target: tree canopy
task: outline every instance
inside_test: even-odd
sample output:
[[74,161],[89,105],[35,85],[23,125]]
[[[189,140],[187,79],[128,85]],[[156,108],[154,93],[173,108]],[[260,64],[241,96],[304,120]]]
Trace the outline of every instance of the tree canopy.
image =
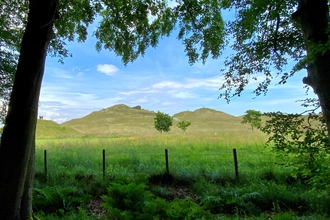
[[22,11],[26,10],[27,4],[18,4],[11,1],[3,1],[0,6],[0,27],[1,25],[0,34],[0,122],[4,125],[4,121],[7,111],[8,104],[14,77],[17,65],[20,43],[23,34],[24,26],[23,22],[25,14],[15,13],[17,11]]
[[[289,77],[302,68],[301,63],[306,55],[305,44],[299,25],[292,20],[292,15],[297,9],[298,1],[293,0],[261,1],[263,0],[251,1],[242,0],[244,1],[231,1],[227,9],[235,10],[236,17],[227,23],[226,30],[229,37],[233,39],[230,45],[234,53],[227,58],[225,62],[226,67],[223,71],[224,75],[224,84],[220,87],[223,92],[219,95],[229,101],[232,96],[239,96],[249,82],[253,81],[257,81],[258,85],[254,91],[256,95],[264,94],[268,91],[268,87],[275,77],[279,77],[278,84],[285,84]],[[296,61],[296,65],[290,71],[288,64]]]
[[[221,91],[219,97],[223,97],[228,101],[235,96],[239,96],[249,82],[257,80],[258,84],[255,90],[255,95],[266,94],[269,85],[277,76],[276,82],[280,84],[284,83],[299,70],[306,67],[307,58],[306,47],[306,41],[298,24],[292,18],[299,4],[296,0],[281,1],[248,1],[184,0],[167,2],[150,0],[146,1],[134,0],[129,2],[100,0],[82,0],[78,1],[58,1],[58,17],[55,21],[55,31],[56,37],[52,39],[49,54],[55,56],[60,56],[61,62],[64,57],[72,55],[66,48],[66,43],[76,40],[82,43],[88,36],[87,27],[97,19],[99,24],[93,35],[97,38],[96,50],[107,49],[116,53],[125,64],[132,62],[149,47],[156,47],[160,37],[169,36],[174,29],[178,29],[177,37],[185,46],[185,51],[190,64],[200,61],[205,62],[209,55],[213,58],[218,58],[221,54],[222,49],[228,46],[233,50],[233,54],[226,58],[225,67],[221,71],[224,77],[223,85],[219,85]],[[26,5],[16,1],[5,1],[2,6],[3,11],[14,8],[21,13],[13,13],[15,10],[3,14],[0,21],[3,27],[26,23],[27,1],[23,1]],[[0,39],[15,39],[16,43],[21,39],[22,29],[18,35],[12,28],[7,33],[4,31],[0,32]],[[223,10],[235,15],[233,19],[224,21],[221,14]],[[3,63],[11,61],[5,55],[1,55]],[[296,65],[290,70],[288,66],[293,61]],[[13,14],[16,18],[12,19]]]
[[157,130],[162,133],[165,132],[169,132],[171,127],[173,123],[173,118],[169,115],[165,113],[160,112],[158,111],[154,119],[154,125],[156,129]]
[[255,128],[260,128],[261,124],[261,115],[262,115],[260,111],[252,110],[247,110],[244,115],[241,123],[245,124],[249,123],[253,132],[254,127]]
[[183,120],[181,121],[177,124],[178,129],[179,127],[184,133],[187,129],[191,124],[191,123],[192,122]]

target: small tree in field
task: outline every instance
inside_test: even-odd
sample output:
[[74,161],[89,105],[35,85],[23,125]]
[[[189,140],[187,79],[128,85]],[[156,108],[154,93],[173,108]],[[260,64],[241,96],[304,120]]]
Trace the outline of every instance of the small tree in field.
[[255,128],[260,128],[261,124],[261,115],[262,115],[260,111],[252,110],[247,110],[245,113],[245,114],[241,123],[245,124],[249,123],[253,132],[254,127]]
[[180,121],[177,125],[179,129],[180,128],[183,132],[185,132],[187,128],[192,124],[190,123],[192,122],[188,121],[182,120],[184,121]]
[[166,132],[170,131],[170,126],[172,126],[173,122],[173,118],[167,114],[158,111],[154,119],[154,124],[156,129],[162,133],[162,132]]

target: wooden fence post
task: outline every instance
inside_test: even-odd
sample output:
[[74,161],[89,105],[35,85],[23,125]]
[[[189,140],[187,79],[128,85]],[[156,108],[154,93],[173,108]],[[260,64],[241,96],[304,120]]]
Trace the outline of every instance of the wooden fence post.
[[165,154],[166,168],[166,174],[169,174],[169,170],[168,159],[168,151],[169,150],[165,149]]
[[237,180],[239,178],[238,169],[238,165],[237,156],[236,149],[233,149],[234,164],[235,168],[235,176]]
[[45,181],[47,181],[47,175],[48,177],[47,170],[47,150],[44,150],[44,173]]
[[103,161],[102,163],[103,167],[102,165],[103,170],[102,168],[103,174],[103,180],[105,177],[105,149],[103,149],[102,153]]

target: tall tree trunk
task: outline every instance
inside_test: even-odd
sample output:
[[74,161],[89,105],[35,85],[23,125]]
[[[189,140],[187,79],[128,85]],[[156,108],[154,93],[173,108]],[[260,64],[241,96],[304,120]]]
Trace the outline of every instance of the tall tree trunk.
[[329,140],[330,142],[330,53],[329,49],[315,53],[315,45],[325,45],[329,40],[329,33],[327,33],[329,18],[328,0],[298,0],[299,5],[297,11],[291,16],[301,27],[306,44],[306,50],[308,55],[312,55],[311,60],[308,60],[308,76],[303,79],[303,83],[310,85],[313,88],[319,99],[322,111],[326,122]]
[[32,219],[32,184],[34,172],[34,158],[35,136],[36,123],[37,119],[38,103],[46,56],[49,43],[53,34],[53,22],[56,15],[56,9],[58,0],[30,0],[27,26],[22,41],[18,65],[16,73],[7,116],[1,140],[0,153],[0,219],[9,220],[21,220]]
[[[31,149],[30,155],[29,162],[26,175],[25,180],[22,198],[20,210],[20,218],[23,219],[30,219],[32,215],[33,212],[32,207],[33,185],[34,175],[35,153],[35,142],[31,145]],[[34,136],[36,135],[31,135]]]

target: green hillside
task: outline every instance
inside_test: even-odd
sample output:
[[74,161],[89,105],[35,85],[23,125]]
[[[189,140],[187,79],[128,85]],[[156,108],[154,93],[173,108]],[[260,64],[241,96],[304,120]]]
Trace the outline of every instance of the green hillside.
[[[122,104],[119,104],[90,114],[84,117],[78,119],[74,119],[64,123],[62,125],[66,127],[71,127],[75,129],[86,133],[92,136],[96,136],[130,134],[146,134],[157,133],[154,127],[154,119],[156,112],[145,110],[138,106],[133,108]],[[191,122],[191,126],[187,129],[186,133],[199,132],[211,132],[215,133],[227,131],[234,131],[238,132],[247,130],[249,126],[241,124],[241,118],[230,115],[222,112],[207,108],[202,108],[192,112],[188,111],[178,113],[173,116],[173,125],[171,128],[171,133],[176,133],[183,132],[177,127],[177,123],[182,120],[187,120]]]
[[56,138],[75,137],[80,137],[84,135],[84,133],[76,130],[73,128],[60,125],[53,121],[49,120],[40,120],[40,119],[37,121],[36,138]]
[[67,127],[71,127],[76,129],[87,133],[91,135],[102,135],[100,136],[109,135],[132,134],[156,132],[154,128],[154,118],[156,113],[152,111],[145,110],[138,106],[132,108],[123,104],[119,104],[96,112],[92,112],[92,113],[84,117],[78,119],[74,119],[64,123],[62,125]]
[[[129,135],[146,134],[154,134],[158,133],[154,127],[154,118],[156,114],[155,112],[143,109],[139,106],[131,107],[123,104],[119,104],[102,110],[93,112],[86,116],[81,118],[71,120],[60,125],[52,121],[46,120],[38,120],[37,129],[37,138],[47,138],[76,137],[89,136],[93,137],[104,136]],[[177,126],[177,123],[183,120],[191,121],[191,126],[187,129],[186,133],[199,133],[222,134],[226,134],[230,133],[234,135],[241,135],[242,133],[251,132],[249,125],[241,125],[242,117],[236,117],[222,112],[207,108],[203,108],[193,111],[185,111],[173,115],[173,125],[171,128],[171,133],[183,133]]]
[[226,113],[207,108],[203,108],[193,111],[186,111],[178,113],[173,115],[175,127],[178,122],[182,120],[186,120],[192,123],[190,127],[188,128],[187,132],[212,132],[216,133],[223,132],[228,132],[233,131],[237,132],[242,131],[246,132],[249,126],[241,124],[241,117],[236,117]]

